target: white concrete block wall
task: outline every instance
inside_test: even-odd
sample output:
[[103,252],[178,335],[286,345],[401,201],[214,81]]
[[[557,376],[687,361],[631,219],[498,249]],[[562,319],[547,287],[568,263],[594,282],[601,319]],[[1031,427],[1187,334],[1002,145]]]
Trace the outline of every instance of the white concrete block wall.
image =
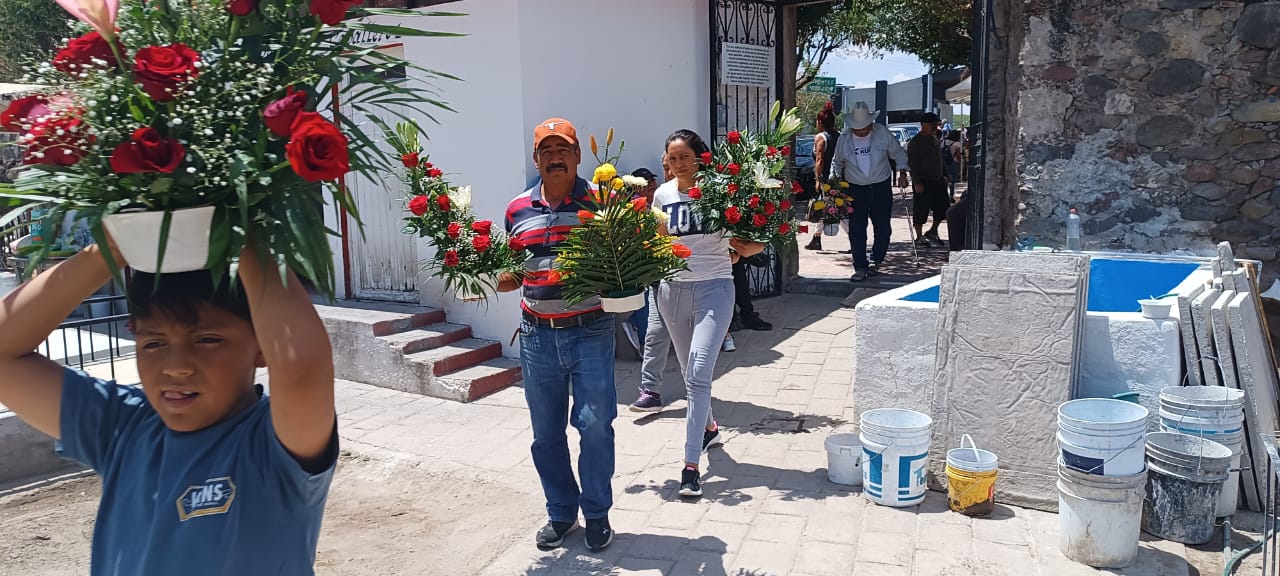
[[[860,302],[855,309],[854,409],[859,413],[869,409],[889,407],[905,408],[931,414],[936,344],[937,304],[905,301],[900,299],[939,284],[939,277],[934,277],[892,290]],[[1121,392],[1136,391],[1142,395],[1142,404],[1154,413],[1158,403],[1158,393],[1161,388],[1178,385],[1181,377],[1181,345],[1177,320],[1149,320],[1136,313],[1109,313],[1089,312],[1086,318],[1081,352],[1082,372],[1079,397],[1107,397]]]

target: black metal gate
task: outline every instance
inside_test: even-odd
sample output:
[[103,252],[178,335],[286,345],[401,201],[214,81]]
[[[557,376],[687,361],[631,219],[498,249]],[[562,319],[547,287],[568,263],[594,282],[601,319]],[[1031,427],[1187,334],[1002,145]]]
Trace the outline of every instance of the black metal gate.
[[998,47],[1001,41],[996,34],[992,0],[979,0],[974,3],[973,45],[971,69],[972,73],[970,106],[971,114],[970,150],[968,172],[969,176],[967,193],[969,205],[967,217],[965,246],[969,249],[982,249],[984,245],[985,229],[985,170],[987,157],[988,125],[989,75],[991,42],[995,41]]
[[[710,50],[710,91],[711,95],[712,145],[734,130],[760,131],[767,128],[768,115],[773,102],[781,99],[783,82],[783,57],[779,35],[782,28],[782,8],[774,0],[709,0]],[[747,265],[752,297],[767,297],[782,294],[782,265],[774,247],[768,247],[764,254],[768,261],[766,266]],[[726,78],[723,63],[726,57],[739,58],[756,63],[772,62],[772,74],[748,74],[742,77]]]

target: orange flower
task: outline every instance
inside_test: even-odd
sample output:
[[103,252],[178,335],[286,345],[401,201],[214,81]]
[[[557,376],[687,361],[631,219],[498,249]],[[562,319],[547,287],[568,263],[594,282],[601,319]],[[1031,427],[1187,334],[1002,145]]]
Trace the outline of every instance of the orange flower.
[[691,250],[687,246],[680,244],[672,244],[672,251],[677,257],[682,258],[687,258],[691,256]]
[[642,197],[641,198],[637,198],[631,201],[630,205],[633,210],[637,212],[644,212],[647,208],[647,200]]
[[579,220],[584,224],[588,223],[595,218],[595,214],[588,210],[579,210],[578,213]]

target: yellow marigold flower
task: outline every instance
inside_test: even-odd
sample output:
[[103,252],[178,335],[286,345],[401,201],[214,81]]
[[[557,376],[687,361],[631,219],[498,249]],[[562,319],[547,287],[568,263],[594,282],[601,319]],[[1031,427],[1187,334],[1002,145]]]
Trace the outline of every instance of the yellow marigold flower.
[[827,192],[828,192],[833,188],[829,185],[831,184],[824,183],[822,186],[822,191]]
[[820,200],[813,203],[813,209],[817,210],[821,210],[826,208],[826,202]]
[[837,207],[841,207],[845,205],[845,200],[842,198],[837,198],[833,201]]
[[842,188],[846,189],[850,187],[849,183],[845,181],[841,181],[839,185],[841,189]]
[[617,175],[616,167],[609,163],[603,163],[594,172],[594,179],[596,183],[602,184],[612,181]]
[[625,183],[624,183],[623,179],[614,177],[611,183],[611,186],[614,191],[621,191],[623,188]]

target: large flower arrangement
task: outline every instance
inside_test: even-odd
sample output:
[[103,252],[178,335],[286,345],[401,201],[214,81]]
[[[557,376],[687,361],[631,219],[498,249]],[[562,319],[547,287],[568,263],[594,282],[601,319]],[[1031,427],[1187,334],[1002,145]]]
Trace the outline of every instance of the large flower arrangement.
[[444,280],[446,290],[452,290],[464,299],[478,299],[496,290],[499,275],[504,272],[519,277],[528,252],[518,238],[509,237],[489,220],[477,220],[471,211],[471,192],[469,187],[454,187],[445,179],[443,170],[432,164],[421,149],[418,126],[402,121],[388,137],[404,169],[403,178],[408,190],[404,232],[430,239],[436,251],[424,265],[435,276]]
[[734,237],[764,243],[794,241],[795,224],[791,198],[801,189],[794,181],[789,188],[778,177],[786,167],[790,153],[789,142],[801,127],[795,108],[780,115],[780,103],[775,102],[769,115],[769,125],[777,127],[757,134],[729,132],[725,141],[716,147],[715,153],[703,153],[696,186],[688,191],[695,212],[708,231],[723,231]]
[[412,28],[356,21],[365,16],[417,16],[429,14],[407,10],[360,8],[354,0],[245,0],[182,2],[160,0],[56,0],[86,26],[84,34],[70,41],[51,61],[33,70],[26,80],[51,87],[47,91],[15,101],[0,116],[4,128],[21,133],[26,165],[16,183],[0,191],[53,203],[46,221],[56,234],[66,213],[73,210],[88,222],[99,242],[104,238],[102,222],[127,211],[163,214],[154,257],[163,260],[168,242],[192,231],[171,229],[175,211],[195,209],[208,218],[207,266],[224,270],[245,245],[248,236],[277,263],[290,266],[325,293],[333,294],[333,264],[321,211],[327,186],[332,200],[356,215],[353,199],[337,181],[351,169],[372,176],[390,166],[362,130],[363,119],[331,110],[338,94],[354,114],[367,115],[394,105],[444,106],[395,82],[387,70],[408,70],[416,76],[433,76],[432,72],[357,43],[358,31],[406,36],[434,34]]
[[618,175],[615,167],[625,144],[620,143],[617,155],[610,156],[613,132],[610,128],[602,155],[594,135],[590,140],[591,150],[599,165],[594,172],[592,198],[595,206],[585,206],[577,213],[582,225],[573,228],[560,248],[556,261],[564,298],[572,305],[594,296],[602,296],[607,311],[621,312],[643,306],[643,290],[688,268],[685,259],[691,254],[686,246],[673,244],[673,238],[660,233],[660,218],[657,211],[651,210],[644,198],[635,196],[635,190],[646,185],[645,179]]
[[847,191],[850,186],[847,182],[842,181],[835,185],[825,183],[821,185],[822,196],[813,202],[812,208],[815,213],[820,216],[820,222],[825,225],[837,224],[843,220],[848,219],[853,212],[853,198]]

